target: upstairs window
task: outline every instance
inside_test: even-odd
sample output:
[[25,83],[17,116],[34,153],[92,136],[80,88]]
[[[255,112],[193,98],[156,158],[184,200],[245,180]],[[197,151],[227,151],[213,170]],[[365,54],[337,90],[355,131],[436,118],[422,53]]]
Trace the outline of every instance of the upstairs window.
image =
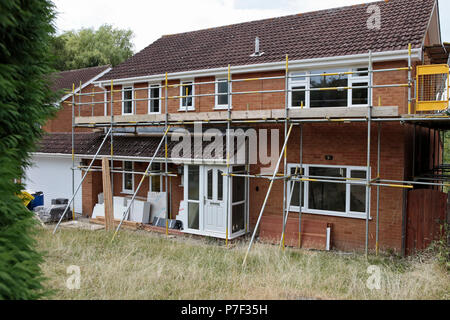
[[122,114],[125,115],[133,114],[134,113],[133,102],[133,87],[124,87],[122,93]]
[[[368,106],[368,100],[369,92],[368,88],[369,78],[367,66],[366,67],[347,69],[346,68],[332,69],[312,70],[305,72],[291,73],[289,81],[289,104],[291,108],[302,108],[344,107],[361,106]],[[348,87],[357,87],[354,89],[344,89]],[[351,71],[356,72],[353,74],[347,74]]]
[[217,79],[216,84],[216,108],[223,109],[229,108],[228,107],[228,79]]
[[148,113],[152,114],[157,113],[161,113],[161,100],[160,102],[161,94],[161,89],[159,84],[157,85],[150,85],[149,88],[149,98],[150,96],[149,104],[149,108]]
[[186,81],[181,83],[180,89],[181,103],[180,109],[183,110],[194,110],[194,99],[193,94],[194,96],[194,90],[193,81]]
[[[324,76],[316,76],[310,77],[310,89],[326,89],[324,90],[318,90],[310,91],[310,108],[331,107],[346,107],[348,104],[348,97],[347,90],[330,90],[324,88],[347,87],[348,83],[348,75],[328,75]],[[344,69],[333,69],[331,70],[325,70],[313,71],[313,74],[331,74],[349,71]]]
[[368,106],[368,97],[369,89],[367,88],[369,83],[368,68],[356,68],[352,70],[357,73],[351,75],[349,79],[349,86],[354,87],[367,87],[365,88],[358,88],[349,90],[349,97],[351,98],[351,102],[352,106]]
[[293,74],[293,78],[290,80],[290,84],[289,89],[291,92],[290,97],[291,101],[290,105],[293,107],[297,108],[306,107],[307,103],[306,99],[307,95],[306,90],[308,86],[307,78],[303,76],[307,73],[299,73],[297,74]]

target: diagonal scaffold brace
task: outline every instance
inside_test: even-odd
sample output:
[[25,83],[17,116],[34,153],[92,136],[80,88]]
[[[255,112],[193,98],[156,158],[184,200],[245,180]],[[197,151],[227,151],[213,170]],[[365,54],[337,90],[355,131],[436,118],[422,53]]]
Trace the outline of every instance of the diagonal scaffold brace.
[[[133,204],[138,193],[146,177],[148,177],[153,163],[155,158],[164,142],[166,141],[166,137],[170,129],[170,126],[168,126],[151,160],[145,171],[144,175],[143,175],[139,184],[135,191],[127,208],[124,213],[118,226],[111,240],[111,242],[113,242],[121,227],[125,219],[128,217],[130,209]],[[167,149],[166,151],[166,156],[167,154]]]
[[294,125],[292,124],[291,124],[287,133],[285,141],[282,149],[275,169],[264,201],[257,221],[251,240],[244,259],[243,262],[242,266],[245,267],[248,255],[251,249],[255,239],[260,223],[272,189],[275,180],[279,170],[280,164],[284,156],[284,152],[287,146],[288,141],[292,131]]
[[61,216],[59,221],[56,226],[53,232],[53,234],[55,234],[61,223],[67,213],[69,208],[74,200],[84,181],[89,172],[98,156],[106,141],[108,137],[112,132],[112,128],[110,128],[103,140],[96,153],[91,161],[89,166],[82,178],[76,190],[72,196],[72,197],[66,207],[65,210]]

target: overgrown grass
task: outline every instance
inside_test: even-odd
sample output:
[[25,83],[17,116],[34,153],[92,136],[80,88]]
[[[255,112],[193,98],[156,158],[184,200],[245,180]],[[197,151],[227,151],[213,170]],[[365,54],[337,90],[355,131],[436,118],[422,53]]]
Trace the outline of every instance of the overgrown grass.
[[[246,269],[241,267],[247,243],[238,244],[229,249],[215,243],[187,238],[167,239],[163,236],[141,232],[122,231],[114,243],[110,243],[111,235],[103,231],[62,230],[54,237],[49,230],[42,229],[38,233],[37,238],[40,250],[46,252],[43,270],[47,279],[46,286],[55,291],[53,299],[245,299],[435,299],[450,299],[450,275],[433,257],[403,259],[395,257],[370,257],[368,261],[362,255],[303,251],[288,249],[283,253],[278,247],[260,244],[256,244],[249,257]],[[78,291],[66,289],[67,267],[75,264],[81,268],[81,287]],[[369,290],[366,283],[370,275],[366,272],[369,265],[378,265],[381,271],[381,290]]]

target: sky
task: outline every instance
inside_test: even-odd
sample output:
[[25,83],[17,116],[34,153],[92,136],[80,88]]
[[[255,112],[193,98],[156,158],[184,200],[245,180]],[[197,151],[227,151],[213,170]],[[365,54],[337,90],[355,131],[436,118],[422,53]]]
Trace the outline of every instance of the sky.
[[[159,38],[164,35],[196,30],[255,20],[348,5],[375,1],[351,0],[188,0],[167,0],[163,1],[141,0],[52,0],[56,6],[57,14],[56,26],[59,33],[70,30],[76,30],[89,27],[97,28],[103,24],[111,24],[115,27],[123,29],[131,29],[135,35],[133,41],[135,45],[134,51],[138,52]],[[443,41],[450,42],[450,19],[445,19],[450,11],[450,0],[439,0],[442,36]]]

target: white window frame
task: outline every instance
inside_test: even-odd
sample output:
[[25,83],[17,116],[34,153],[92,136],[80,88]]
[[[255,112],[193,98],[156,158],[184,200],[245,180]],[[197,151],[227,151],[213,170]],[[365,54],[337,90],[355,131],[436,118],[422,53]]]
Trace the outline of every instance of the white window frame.
[[[293,92],[292,91],[294,87],[304,86],[306,90],[310,90],[310,84],[309,77],[306,77],[302,80],[296,80],[290,77],[299,77],[311,74],[307,70],[306,72],[302,71],[304,72],[291,72],[290,74],[288,90],[289,90],[288,99],[288,105],[290,109],[301,109],[301,106],[292,106],[292,96]],[[305,91],[305,104],[302,108],[309,108],[310,103],[309,99],[310,99],[309,91]]]
[[[148,98],[149,96],[148,105],[148,114],[161,114],[162,108],[162,101],[161,97],[162,91],[161,84],[159,83],[148,83]],[[151,109],[151,102],[156,100],[150,100],[151,97],[152,99],[151,93],[153,88],[154,90],[157,85],[159,88],[159,112],[152,112]]]
[[[228,85],[228,79],[225,75],[225,77],[221,77],[217,76],[215,82],[215,105],[214,109],[220,110],[224,110],[228,109],[228,104],[222,105],[218,103],[219,99],[219,82],[224,82],[226,81]],[[232,95],[229,95],[230,103],[230,107],[232,110]],[[232,91],[232,83],[229,83],[229,89],[231,93]]]
[[[157,192],[162,193],[163,191],[163,181],[162,176],[159,176],[160,180],[160,191],[153,191],[152,188],[153,185],[152,180],[157,176],[150,176],[149,179],[149,191],[152,192]],[[151,164],[153,168],[153,165],[158,164],[160,165],[160,171],[162,170],[161,163],[155,163],[157,162]],[[152,167],[150,171],[154,171]]]
[[[349,68],[336,66],[337,67],[324,67],[320,68],[320,70],[314,69],[305,70],[301,71],[293,71],[289,73],[288,90],[289,90],[288,99],[288,105],[289,109],[301,109],[301,107],[299,106],[292,107],[292,90],[294,87],[303,86],[306,88],[305,97],[305,105],[302,107],[308,109],[310,108],[310,82],[311,78],[309,75],[313,74],[317,74],[321,70],[332,69],[347,69],[348,72],[353,72],[360,68],[367,68],[367,65],[357,65]],[[352,87],[354,83],[366,82],[368,85],[369,81],[369,75],[361,77],[355,74],[348,74],[348,81],[347,86]],[[359,105],[353,105],[352,93],[352,89],[347,90],[348,95],[347,102],[347,107],[367,107],[369,104]],[[307,75],[304,80],[296,80],[292,77],[299,77]],[[370,100],[369,103],[373,103]]]
[[[135,95],[134,85],[123,85],[122,90],[122,115],[133,115],[135,112],[135,108],[134,93]],[[125,113],[125,91],[129,89],[131,89],[131,102],[132,108],[131,113]],[[128,99],[127,101],[129,101]]]
[[125,164],[126,162],[130,162],[132,165],[132,171],[134,172],[134,165],[135,165],[133,161],[123,161],[123,170],[124,172],[122,174],[122,193],[127,194],[134,194],[135,184],[134,173],[132,175],[132,189],[126,189],[125,186],[126,186],[125,179],[126,173],[125,175],[126,168]]
[[[309,206],[309,181],[304,181],[302,191],[304,199],[304,204],[302,208],[303,213],[319,215],[333,216],[349,218],[360,219],[366,219],[367,215],[367,203],[365,212],[355,212],[350,210],[351,184],[346,184],[346,212],[328,211],[324,210],[310,209]],[[303,176],[309,176],[309,167],[331,168],[346,169],[346,177],[351,179],[351,171],[363,171],[367,173],[367,167],[356,166],[332,165],[323,165],[305,164],[302,166],[303,170]],[[289,181],[287,189],[287,199],[291,199],[290,194],[293,181]],[[300,166],[300,164],[288,164],[288,172],[290,173],[292,169]],[[299,212],[299,206],[291,205],[289,212]],[[369,199],[371,199],[370,194],[369,195]],[[369,215],[370,221],[372,219]],[[368,174],[370,175],[371,169]],[[361,186],[365,186],[365,184]]]
[[[181,81],[180,86],[180,108],[179,111],[194,111],[195,109],[195,86],[194,82],[195,83],[194,79],[188,79],[190,80],[185,80]],[[182,85],[187,83],[191,83],[192,87],[192,105],[187,107],[183,106],[183,98],[181,98],[185,96],[185,86]]]
[[[352,74],[350,75],[349,76],[348,83],[349,87],[352,87],[358,83],[366,83],[368,87],[369,81],[369,75],[365,76],[360,76],[357,74]],[[352,96],[353,89],[349,89],[351,90],[348,90],[348,95],[349,107],[366,107],[369,105],[367,104],[353,104],[353,94]],[[351,69],[351,71],[355,72],[359,68],[365,68],[363,67],[356,67]],[[369,93],[369,89],[367,89],[367,92]],[[369,94],[368,94],[368,98],[369,98]]]

